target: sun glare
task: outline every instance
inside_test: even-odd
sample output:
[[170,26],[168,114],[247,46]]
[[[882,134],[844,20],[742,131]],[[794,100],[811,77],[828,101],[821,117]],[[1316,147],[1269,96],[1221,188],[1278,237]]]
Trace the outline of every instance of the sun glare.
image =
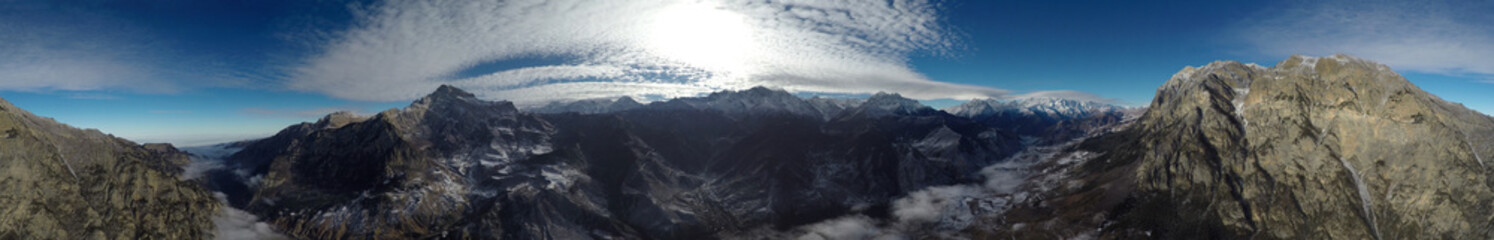
[[748,55],[755,44],[752,28],[742,14],[723,9],[715,5],[704,3],[689,3],[672,6],[661,10],[655,17],[650,29],[647,42],[648,50],[668,60],[709,71],[715,74],[734,74],[746,71]]

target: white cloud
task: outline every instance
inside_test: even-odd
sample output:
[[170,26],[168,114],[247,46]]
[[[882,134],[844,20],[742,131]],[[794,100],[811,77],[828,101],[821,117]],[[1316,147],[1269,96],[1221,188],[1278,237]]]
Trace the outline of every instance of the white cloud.
[[893,215],[897,217],[899,221],[909,223],[934,222],[946,216],[961,214],[968,214],[968,209],[959,209],[964,204],[963,200],[973,197],[982,192],[980,188],[964,185],[930,187],[923,190],[910,193],[906,197],[898,199],[893,202]]
[[801,227],[801,231],[805,231],[796,239],[803,240],[839,240],[862,239],[907,239],[896,232],[876,226],[878,221],[862,215],[853,215],[829,220]]
[[240,240],[263,239],[290,239],[285,236],[275,231],[272,226],[264,222],[260,221],[259,217],[247,212],[228,206],[225,194],[215,192],[214,196],[224,205],[219,207],[223,210],[211,217],[216,229],[214,237],[217,239]]
[[1314,1],[1292,2],[1289,6],[1273,7],[1241,22],[1240,37],[1262,54],[1278,57],[1291,54],[1326,55],[1345,53],[1381,62],[1397,69],[1440,74],[1494,74],[1494,24],[1494,16],[1488,13],[1494,10],[1494,2],[1482,1],[1377,1]]
[[132,18],[123,17],[112,9],[84,4],[71,4],[42,1],[8,1],[0,5],[0,48],[0,90],[35,91],[74,91],[123,90],[140,93],[172,93],[195,87],[210,87],[231,86],[226,79],[239,78],[246,73],[223,61],[228,59],[208,59],[209,54],[200,52],[184,53],[179,45],[184,41],[161,34],[160,26],[142,24]]
[[74,90],[127,89],[145,92],[166,92],[175,91],[174,86],[153,77],[156,73],[142,63],[141,51],[147,51],[151,47],[146,39],[142,39],[135,28],[110,17],[95,14],[77,13],[68,17],[48,18],[52,21],[38,21],[33,14],[18,14],[7,17],[0,16],[0,20],[8,24],[0,24],[0,41],[6,44],[0,44],[0,90]]
[[[882,2],[842,0],[816,1],[719,0],[589,1],[585,0],[477,1],[392,1],[355,9],[358,24],[330,39],[318,40],[321,48],[293,69],[290,88],[325,93],[335,97],[359,100],[405,100],[419,97],[441,84],[452,84],[489,98],[541,103],[558,97],[581,98],[632,95],[686,96],[726,89],[741,89],[759,85],[776,86],[787,90],[832,93],[871,93],[888,90],[919,99],[1004,97],[1006,90],[933,81],[907,65],[909,57],[919,54],[944,54],[958,44],[942,26],[939,3],[927,0]],[[537,57],[566,59],[565,63],[507,70],[464,79],[450,79],[459,72],[483,63],[528,59]],[[564,93],[580,93],[588,96],[572,96]]]

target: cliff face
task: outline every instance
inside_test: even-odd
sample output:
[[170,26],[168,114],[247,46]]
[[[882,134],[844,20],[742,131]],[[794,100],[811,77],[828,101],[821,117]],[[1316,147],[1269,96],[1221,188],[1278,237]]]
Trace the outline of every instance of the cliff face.
[[250,143],[227,159],[228,168],[209,174],[235,205],[266,218],[289,235],[304,238],[495,238],[534,239],[641,238],[692,239],[720,237],[724,234],[771,228],[789,228],[851,213],[884,215],[895,197],[926,187],[979,181],[979,168],[1004,158],[1023,146],[1015,136],[890,95],[880,96],[879,104],[855,106],[827,120],[822,110],[784,92],[766,89],[719,93],[705,98],[680,99],[606,114],[538,114],[519,111],[509,102],[480,100],[459,89],[444,87],[405,108],[360,118],[335,113],[318,122],[293,126],[272,137]]
[[[1483,239],[1494,237],[1494,213],[1491,171],[1483,156],[1494,153],[1494,119],[1429,95],[1383,65],[1352,57],[1342,55],[1319,58],[1294,56],[1270,68],[1233,62],[1216,62],[1200,68],[1186,68],[1161,87],[1147,112],[1128,130],[1094,138],[1078,149],[1104,154],[1078,167],[1076,177],[1091,181],[1082,186],[1055,193],[1017,215],[1008,216],[1011,222],[1042,223],[1067,222],[1100,230],[1099,235],[1120,238],[1194,239],[1199,238],[1336,239],[1412,239],[1416,238]],[[1089,231],[1081,228],[1038,224],[1039,228],[1055,231]]]
[[34,115],[0,99],[0,220],[0,239],[70,239],[93,238],[124,239],[197,239],[210,237],[213,227],[210,215],[218,212],[219,204],[200,182],[181,180],[181,167],[188,162],[188,156],[168,145],[140,145],[92,130],[80,130]]

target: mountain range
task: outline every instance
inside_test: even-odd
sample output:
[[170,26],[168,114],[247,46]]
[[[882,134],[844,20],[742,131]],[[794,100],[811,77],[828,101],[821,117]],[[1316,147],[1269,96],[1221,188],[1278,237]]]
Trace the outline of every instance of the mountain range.
[[1381,64],[1345,55],[1322,57],[1293,56],[1271,67],[1223,61],[1183,69],[1158,89],[1154,101],[1142,108],[1062,99],[977,99],[939,111],[894,93],[878,93],[865,98],[800,97],[785,90],[762,87],[646,103],[628,97],[560,102],[522,109],[510,102],[481,99],[457,87],[443,86],[407,106],[365,116],[344,112],[288,127],[267,138],[180,150],[161,144],[140,145],[94,131],[78,130],[26,112],[0,100],[4,176],[0,188],[0,238],[199,238],[214,235],[213,213],[243,210],[285,237],[312,239],[418,239],[443,238],[568,239],[862,239],[885,238],[1018,239],[1322,239],[1494,239],[1494,182],[1485,156],[1494,155],[1494,119],[1429,94]]

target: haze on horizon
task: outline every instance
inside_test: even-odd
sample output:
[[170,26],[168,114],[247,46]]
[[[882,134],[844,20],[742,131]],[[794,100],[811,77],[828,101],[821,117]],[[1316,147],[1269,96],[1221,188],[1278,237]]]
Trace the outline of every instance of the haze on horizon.
[[1184,66],[1197,66],[1221,59],[1272,65],[1292,54],[1319,55],[1345,53],[1387,64],[1427,91],[1485,113],[1494,110],[1494,17],[1494,3],[1483,1],[1360,1],[1212,3],[1182,2],[1120,3],[1115,2],[899,1],[892,2],[720,0],[585,1],[579,0],[525,1],[63,1],[11,0],[0,7],[0,96],[37,114],[83,128],[95,128],[137,141],[195,145],[267,136],[284,126],[343,110],[367,114],[404,105],[446,83],[486,97],[531,105],[552,101],[624,96],[653,101],[765,85],[807,95],[863,96],[875,92],[896,92],[939,108],[978,98],[1054,97],[1140,106],[1149,102],[1157,86]]

